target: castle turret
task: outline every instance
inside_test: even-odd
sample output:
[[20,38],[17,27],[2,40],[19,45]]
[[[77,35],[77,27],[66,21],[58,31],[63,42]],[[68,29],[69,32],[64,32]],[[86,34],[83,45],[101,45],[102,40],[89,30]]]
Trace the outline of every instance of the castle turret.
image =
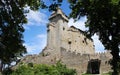
[[51,15],[49,19],[51,23],[52,22],[55,22],[61,19],[67,22],[68,22],[68,17],[64,14],[60,8],[58,8],[56,12],[55,10]]
[[62,37],[64,33],[63,31],[67,29],[68,27],[67,22],[68,24],[68,17],[64,14],[60,8],[58,8],[56,12],[55,10],[51,15],[49,19],[50,23],[49,21],[47,28],[48,26],[48,37],[47,42],[49,47],[54,49],[58,49],[59,50],[58,48],[60,48],[61,44]]
[[67,31],[68,25],[67,26],[68,21],[68,17],[64,14],[60,8],[58,8],[56,12],[55,10],[51,15],[49,19],[49,22],[47,26],[47,52],[51,52],[50,53],[54,51],[55,55],[59,56],[60,54],[60,50],[62,43],[62,39],[65,34],[64,32]]

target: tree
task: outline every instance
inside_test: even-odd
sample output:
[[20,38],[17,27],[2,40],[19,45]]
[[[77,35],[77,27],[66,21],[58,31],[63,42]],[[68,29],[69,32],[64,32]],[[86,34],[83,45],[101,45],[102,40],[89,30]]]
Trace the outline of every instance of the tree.
[[[0,71],[4,70],[5,69],[5,65],[7,65],[7,67],[10,67],[11,66],[11,62],[16,62],[18,61],[18,57],[24,56],[23,55],[25,52],[26,54],[26,49],[24,45],[23,44],[24,40],[23,39],[23,33],[24,31],[23,24],[27,23],[27,19],[25,13],[29,13],[29,9],[27,10],[24,9],[27,7],[31,7],[29,8],[35,11],[40,8],[48,8],[50,10],[55,10],[54,5],[56,6],[58,6],[54,4],[56,3],[50,5],[50,7],[48,4],[48,6],[44,4],[43,0],[0,0]],[[58,0],[59,2],[62,0]],[[53,1],[55,0],[51,0]]]
[[24,40],[23,42],[23,33],[24,31],[23,24],[27,23],[27,21],[25,13],[29,13],[27,12],[26,12],[24,8],[27,6],[28,6],[33,10],[37,10],[39,7],[44,8],[45,6],[43,1],[41,0],[0,0],[0,71],[2,71],[6,68],[5,67],[6,64],[8,68],[14,60],[15,63],[18,59],[18,57],[23,56],[24,53],[26,53],[26,49],[24,45],[23,44]]
[[69,0],[70,6],[71,10],[72,8],[72,13],[71,11],[70,17],[74,18],[76,20],[80,19],[82,16],[86,16],[87,18],[86,24],[84,25],[89,28],[88,33],[91,36],[95,34],[96,33],[99,37],[99,39],[107,50],[111,50],[111,53],[113,57],[111,64],[112,66],[113,71],[114,69],[113,75],[118,75],[118,68],[119,68],[118,64],[120,61],[119,53],[120,49],[120,0]]

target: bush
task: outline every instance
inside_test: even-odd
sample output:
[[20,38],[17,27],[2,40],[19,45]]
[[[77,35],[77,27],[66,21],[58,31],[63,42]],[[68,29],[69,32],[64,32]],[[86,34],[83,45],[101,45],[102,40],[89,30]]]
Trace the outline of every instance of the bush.
[[23,64],[19,65],[19,66],[16,70],[12,71],[13,72],[9,75],[76,75],[76,71],[72,69],[69,69],[65,66],[67,65],[64,65],[59,62],[54,65],[50,65],[40,64],[36,64],[28,63],[30,64],[25,64],[21,65]]

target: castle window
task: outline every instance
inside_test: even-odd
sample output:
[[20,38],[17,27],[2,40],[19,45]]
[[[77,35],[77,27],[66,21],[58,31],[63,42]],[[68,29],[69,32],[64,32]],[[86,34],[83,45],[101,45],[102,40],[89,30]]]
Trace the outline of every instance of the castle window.
[[65,22],[63,19],[63,24]]
[[64,30],[65,30],[64,26],[63,29]]
[[84,43],[84,39],[82,42]]
[[69,41],[68,44],[71,44],[71,41]]
[[107,64],[107,61],[105,61],[105,64]]
[[51,31],[49,30],[51,29],[47,29],[47,32]]

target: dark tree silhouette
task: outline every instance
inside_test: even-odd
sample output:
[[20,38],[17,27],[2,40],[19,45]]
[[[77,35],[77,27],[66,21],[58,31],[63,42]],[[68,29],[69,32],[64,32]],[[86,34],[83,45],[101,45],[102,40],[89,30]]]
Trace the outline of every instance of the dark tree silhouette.
[[70,17],[74,18],[76,20],[80,19],[82,16],[86,16],[87,18],[86,27],[88,27],[89,28],[88,33],[91,36],[95,34],[96,33],[99,37],[99,39],[107,50],[111,50],[111,53],[113,57],[111,64],[112,66],[113,71],[114,69],[113,75],[118,75],[119,66],[118,64],[120,61],[119,53],[120,49],[120,0],[69,0],[70,4],[70,9],[71,7],[72,11],[70,15]]
[[1,73],[5,68],[5,65],[8,65],[8,68],[11,64],[11,62],[13,62],[14,60],[14,62],[18,60],[18,57],[23,56],[24,53],[26,53],[26,49],[24,45],[23,44],[24,40],[23,42],[23,33],[24,31],[23,24],[27,23],[27,21],[25,13],[29,13],[27,12],[26,12],[24,8],[27,6],[28,6],[33,10],[37,10],[39,7],[44,8],[45,6],[43,1],[41,0],[0,0],[0,69]]

